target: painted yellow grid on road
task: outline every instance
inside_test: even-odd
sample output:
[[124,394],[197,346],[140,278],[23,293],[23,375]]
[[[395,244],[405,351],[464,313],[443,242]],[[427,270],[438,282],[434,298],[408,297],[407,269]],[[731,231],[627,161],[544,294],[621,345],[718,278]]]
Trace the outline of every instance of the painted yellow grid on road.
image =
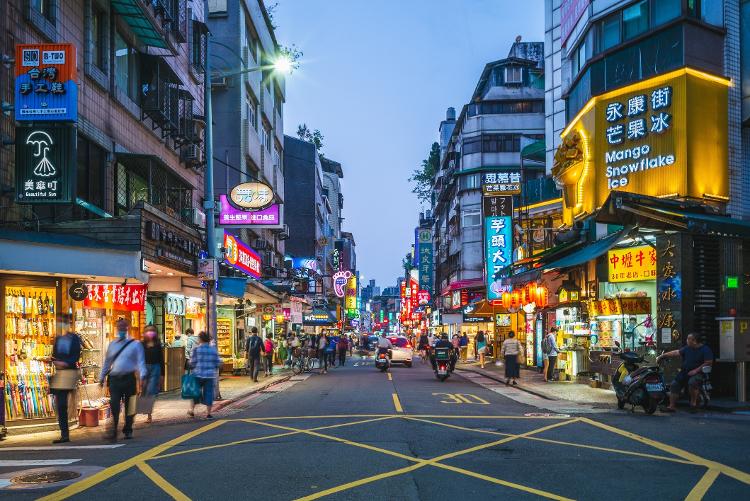
[[[353,481],[305,496],[301,500],[313,500],[342,492],[387,478],[395,477],[426,467],[438,468],[506,487],[551,499],[563,500],[568,498],[552,492],[548,492],[444,463],[445,460],[467,455],[516,440],[526,440],[657,460],[706,467],[705,471],[687,497],[690,501],[702,499],[718,477],[722,474],[750,485],[750,474],[666,444],[583,417],[570,418],[566,416],[485,416],[419,415],[397,414],[320,416],[295,416],[218,420],[153,448],[40,499],[47,500],[62,500],[83,492],[131,468],[137,468],[173,499],[183,501],[189,499],[185,494],[149,466],[147,461],[164,460],[176,456],[224,447],[228,447],[293,435],[307,435],[409,461],[411,465]],[[327,430],[392,419],[400,419],[487,435],[502,437],[491,442],[452,452],[429,459],[417,458],[379,447],[338,437],[321,432]],[[647,445],[662,452],[666,455],[629,451],[543,438],[535,435],[573,423],[584,423]],[[283,431],[271,435],[172,452],[167,452],[172,448],[218,427],[227,422],[242,422]],[[440,419],[453,420],[521,420],[554,421],[550,424],[522,433],[514,434],[467,427],[439,421]],[[341,423],[304,429],[283,425],[280,420],[347,419]]]

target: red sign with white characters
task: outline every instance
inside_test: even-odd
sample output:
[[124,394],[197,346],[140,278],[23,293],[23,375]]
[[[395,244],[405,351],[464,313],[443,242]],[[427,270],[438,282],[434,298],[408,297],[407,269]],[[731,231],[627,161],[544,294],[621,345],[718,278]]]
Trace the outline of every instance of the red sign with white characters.
[[87,284],[88,291],[88,295],[84,300],[84,307],[89,308],[103,308],[128,311],[144,311],[147,289],[147,285],[129,284],[124,285],[104,284]]
[[261,258],[256,252],[239,239],[230,234],[225,232],[224,237],[225,259],[226,263],[243,272],[257,279],[261,279]]
[[423,305],[429,303],[431,297],[429,292],[425,290],[419,290],[417,294],[418,304]]
[[418,298],[419,286],[417,281],[411,278],[409,283],[410,289],[410,304],[412,310],[416,309],[418,305]]

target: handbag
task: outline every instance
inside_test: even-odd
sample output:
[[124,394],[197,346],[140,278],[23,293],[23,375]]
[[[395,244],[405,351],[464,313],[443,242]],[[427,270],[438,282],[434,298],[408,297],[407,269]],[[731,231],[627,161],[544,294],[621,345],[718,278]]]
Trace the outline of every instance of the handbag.
[[193,399],[200,398],[202,393],[200,385],[198,381],[197,377],[191,374],[186,374],[182,376],[181,387],[181,399]]
[[517,363],[519,364],[523,364],[525,360],[525,358],[521,344],[517,341],[518,348],[518,352],[516,356]]
[[136,414],[152,414],[155,402],[155,395],[140,395],[136,402]]

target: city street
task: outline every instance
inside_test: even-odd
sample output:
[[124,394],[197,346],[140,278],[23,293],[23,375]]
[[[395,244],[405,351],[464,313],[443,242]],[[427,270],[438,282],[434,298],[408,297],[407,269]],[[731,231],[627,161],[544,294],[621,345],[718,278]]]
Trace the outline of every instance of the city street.
[[413,368],[394,366],[389,373],[380,373],[369,360],[353,359],[346,368],[334,368],[326,375],[304,375],[270,388],[256,404],[251,398],[218,414],[214,422],[198,418],[192,424],[136,429],[135,439],[104,449],[73,448],[106,444],[96,437],[81,439],[57,450],[4,448],[0,451],[1,481],[8,486],[11,471],[19,471],[19,461],[58,460],[58,471],[77,471],[85,474],[62,489],[24,489],[11,484],[14,499],[46,498],[127,499],[135,495],[165,499],[225,499],[238,496],[266,499],[391,499],[512,498],[599,499],[609,496],[626,499],[739,499],[750,495],[750,474],[744,460],[750,441],[747,417],[724,415],[691,416],[684,412],[673,417],[604,409],[598,414],[568,415],[549,413],[516,402],[455,374],[442,384],[416,359]]

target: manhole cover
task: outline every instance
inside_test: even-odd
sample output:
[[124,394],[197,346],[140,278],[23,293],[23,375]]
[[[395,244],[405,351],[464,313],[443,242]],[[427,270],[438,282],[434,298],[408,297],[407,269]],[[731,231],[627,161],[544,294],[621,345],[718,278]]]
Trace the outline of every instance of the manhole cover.
[[82,473],[75,471],[64,471],[57,470],[53,471],[41,472],[21,475],[11,478],[11,482],[17,484],[46,484],[67,481],[80,477]]

